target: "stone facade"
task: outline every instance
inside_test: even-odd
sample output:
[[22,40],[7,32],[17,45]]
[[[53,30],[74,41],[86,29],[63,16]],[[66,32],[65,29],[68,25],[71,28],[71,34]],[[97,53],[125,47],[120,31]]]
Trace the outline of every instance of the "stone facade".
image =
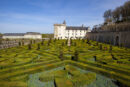
[[130,31],[120,31],[118,32],[93,32],[87,33],[86,37],[91,40],[102,42],[110,43],[114,45],[120,45],[121,46],[122,45],[126,47],[129,47],[130,49]]
[[5,39],[42,39],[42,35],[40,33],[34,32],[28,32],[26,33],[7,33],[3,34],[2,38]]
[[69,38],[75,39],[80,38],[84,38],[87,32],[90,32],[90,28],[89,27],[79,26],[66,26],[66,22],[64,20],[63,24],[54,24],[54,38],[59,39],[71,39]]

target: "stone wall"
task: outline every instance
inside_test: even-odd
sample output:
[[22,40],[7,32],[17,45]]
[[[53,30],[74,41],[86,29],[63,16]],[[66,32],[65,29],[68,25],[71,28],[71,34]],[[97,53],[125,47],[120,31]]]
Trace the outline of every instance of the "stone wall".
[[[2,40],[0,44],[0,49],[11,48],[11,47],[15,47],[19,46],[19,42],[20,43],[23,45],[27,45],[31,43],[31,40],[24,40],[19,39],[15,40],[11,40],[5,41],[7,40]],[[38,40],[32,40],[32,44],[41,42],[43,40],[40,39],[36,39]]]
[[95,40],[96,41],[110,43],[114,45],[120,45],[121,46],[122,45],[126,47],[129,47],[130,49],[130,31],[125,31],[121,32],[96,32],[98,33],[94,32],[87,33],[86,37],[91,40]]

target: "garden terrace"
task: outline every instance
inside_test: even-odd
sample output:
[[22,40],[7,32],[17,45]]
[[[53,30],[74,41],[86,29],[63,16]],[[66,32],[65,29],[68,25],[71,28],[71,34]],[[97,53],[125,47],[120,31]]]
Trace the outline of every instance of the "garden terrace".
[[[112,80],[106,81],[112,81],[109,83],[115,84],[116,86],[107,86],[110,87],[129,87],[130,85],[129,80],[130,82],[130,49],[122,47],[113,46],[111,47],[110,45],[94,41],[88,40],[71,40],[71,46],[68,46],[66,40],[55,40],[49,39],[51,40],[46,40],[28,45],[20,45],[16,47],[9,48],[3,49],[0,50],[0,86],[5,87],[32,87],[32,84],[36,87],[49,87],[46,85],[50,85],[50,87],[82,87],[92,85],[91,83],[96,83],[97,87],[102,87],[97,85],[99,84],[98,79],[100,76],[106,79],[110,78]],[[117,84],[118,82],[118,86],[113,81],[114,80]],[[32,80],[34,83],[30,83]],[[84,71],[86,73],[83,73],[83,69]],[[85,78],[80,78],[82,77],[87,77]],[[50,77],[46,77],[49,76],[50,74]],[[55,74],[58,73],[60,74]]]

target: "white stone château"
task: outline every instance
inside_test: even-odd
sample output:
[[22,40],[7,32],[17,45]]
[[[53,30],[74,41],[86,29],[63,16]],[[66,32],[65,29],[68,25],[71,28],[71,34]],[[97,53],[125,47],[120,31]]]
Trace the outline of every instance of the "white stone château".
[[40,33],[34,32],[28,32],[26,33],[7,33],[3,34],[2,38],[5,39],[42,39],[42,35]]
[[72,39],[85,38],[86,34],[86,33],[91,31],[89,27],[84,27],[83,25],[81,26],[66,26],[66,22],[64,20],[63,24],[54,24],[54,38],[57,39],[70,39],[71,38]]

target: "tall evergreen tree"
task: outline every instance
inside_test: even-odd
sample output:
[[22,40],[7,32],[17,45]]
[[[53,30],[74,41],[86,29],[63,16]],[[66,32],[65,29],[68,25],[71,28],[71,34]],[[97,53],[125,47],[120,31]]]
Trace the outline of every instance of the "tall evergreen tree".
[[109,48],[109,52],[113,51],[112,50],[112,45],[110,45]]
[[61,49],[60,52],[59,58],[62,60],[64,59],[63,56],[63,51]]
[[100,50],[102,50],[102,44],[100,44],[99,47]]
[[76,50],[74,54],[74,61],[78,61],[78,56],[79,54],[77,50]]
[[40,48],[40,44],[37,44],[37,50],[41,49]]
[[31,50],[32,49],[31,44],[28,44],[28,49]]

